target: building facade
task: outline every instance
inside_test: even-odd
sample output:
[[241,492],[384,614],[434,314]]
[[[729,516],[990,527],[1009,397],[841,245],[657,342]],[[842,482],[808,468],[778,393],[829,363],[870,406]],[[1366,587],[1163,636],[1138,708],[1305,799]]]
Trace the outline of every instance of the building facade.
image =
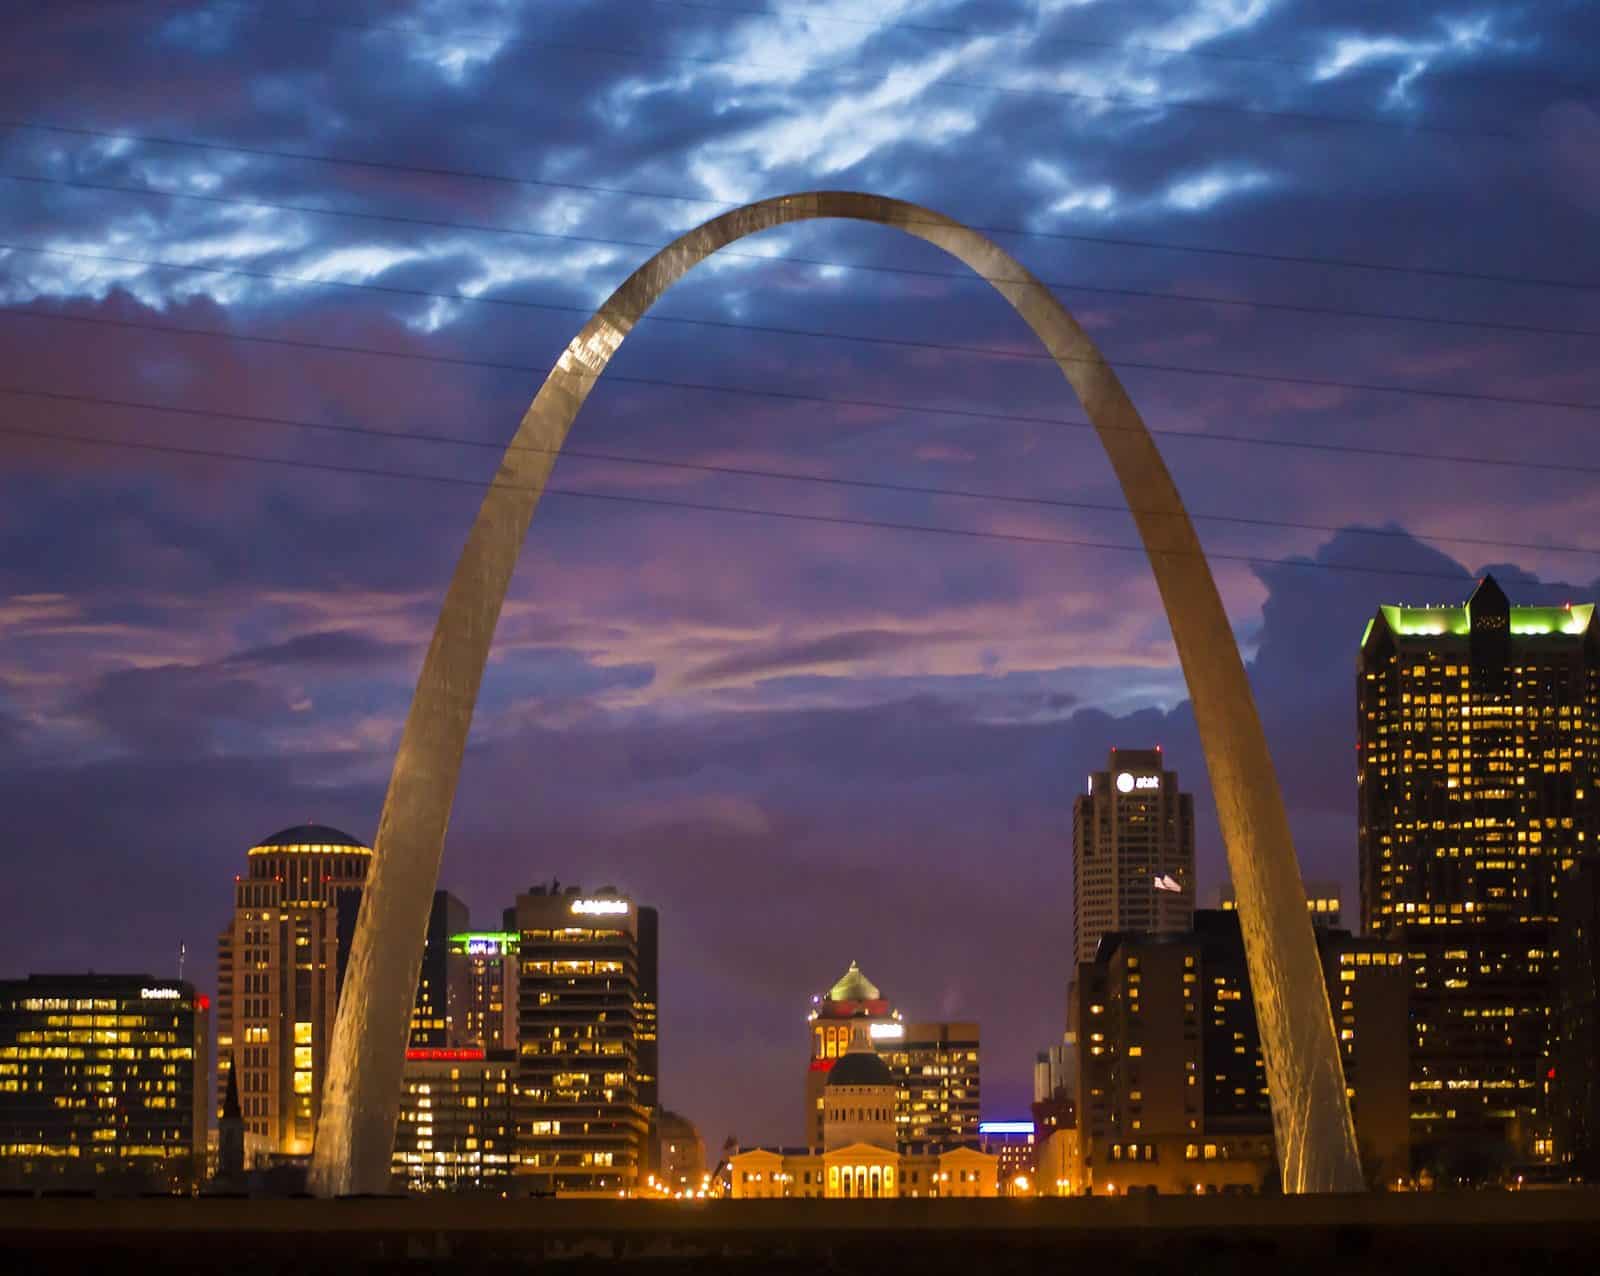
[[996,1157],[999,1194],[1006,1196],[1025,1196],[1035,1194],[1038,1166],[1038,1143],[1035,1123],[1030,1120],[1001,1120],[984,1122],[979,1127],[979,1148]]
[[609,887],[587,895],[577,889],[537,888],[517,898],[515,914],[519,939],[518,1087],[516,1121],[520,1158],[517,1168],[519,1190],[538,1193],[611,1195],[634,1190],[645,1177],[650,1113],[641,1098],[639,1080],[639,1006],[642,999],[638,907]]
[[0,983],[0,1186],[23,1188],[93,1188],[103,1186],[139,1190],[189,1192],[206,1177],[210,1017],[208,1000],[189,984],[141,975],[40,975]]
[[465,963],[453,949],[452,936],[468,929],[468,911],[465,904],[447,891],[435,891],[430,912],[412,1017],[410,1044],[413,1048],[435,1049],[474,1044],[466,1036],[466,1004],[469,993],[469,973]]
[[[1201,909],[1186,934],[1106,936],[1093,963],[1080,965],[1076,984],[1079,1055],[1076,1163],[1066,1176],[1074,1192],[1260,1190],[1276,1177],[1276,1157],[1263,1057],[1237,913]],[[1329,979],[1359,1142],[1373,1165],[1393,1174],[1408,1161],[1406,971],[1398,948],[1328,931],[1321,938],[1325,976]]]
[[1488,1178],[1508,1162],[1554,1157],[1550,1070],[1554,1065],[1555,959],[1561,882],[1596,842],[1596,722],[1600,707],[1600,639],[1592,605],[1514,607],[1492,577],[1485,577],[1464,606],[1380,607],[1362,638],[1358,668],[1358,758],[1362,921],[1366,932],[1403,943],[1412,977],[1411,1106],[1417,1159],[1447,1175]]
[[1587,1182],[1600,1182],[1600,861],[1590,857],[1576,866],[1563,886],[1559,932],[1560,953],[1554,1086],[1558,1161],[1572,1176]]
[[518,955],[520,935],[515,930],[505,931],[464,931],[450,936],[450,951],[465,973],[465,1006],[461,1022],[461,1045],[491,1050],[516,1049],[517,1040],[519,964]]
[[226,1095],[229,1062],[234,1063],[245,1130],[247,1169],[277,1158],[302,1158],[310,1155],[317,1125],[341,978],[359,909],[360,893],[373,855],[370,848],[344,832],[323,826],[309,825],[284,830],[247,851],[247,873],[236,877],[234,917],[218,940],[216,1105],[219,1115]]
[[1110,932],[1165,933],[1186,930],[1195,908],[1193,796],[1180,791],[1177,773],[1165,769],[1161,750],[1112,749],[1107,770],[1090,775],[1086,792],[1075,799],[1073,813],[1073,950],[1077,962],[1092,962],[1101,936]]
[[395,1185],[404,1191],[504,1191],[510,1183],[518,1160],[514,1102],[517,1062],[513,1051],[463,1047],[412,1047],[407,1053],[393,1159]]
[[895,1126],[898,1143],[954,1146],[978,1141],[981,1103],[981,1045],[979,1025],[973,1021],[954,1022],[912,1022],[881,1028],[875,1043],[897,1084]]
[[668,1110],[660,1110],[656,1120],[656,1135],[659,1145],[654,1185],[663,1193],[693,1195],[706,1191],[709,1183],[703,1140],[696,1126],[683,1115]]
[[783,1149],[757,1148],[730,1157],[731,1193],[734,1199],[814,1198],[841,1199],[876,1199],[925,1196],[995,1196],[998,1158],[971,1147],[941,1149],[923,1145],[903,1145],[897,1140],[896,1109],[900,1084],[874,1044],[866,1018],[852,1021],[844,1052],[835,1054],[822,1095],[822,1140],[812,1147]]
[[887,1039],[902,1040],[905,1032],[898,1013],[852,959],[845,973],[823,994],[813,996],[808,1016],[810,1049],[806,1077],[804,1107],[805,1135],[808,1146],[820,1148],[825,1140],[823,1098],[830,1071],[848,1051],[857,1023],[865,1026],[872,1040]]
[[[1336,882],[1309,880],[1303,883],[1309,915],[1314,927],[1320,930],[1337,930],[1343,928],[1343,910],[1342,891]],[[1226,882],[1216,892],[1216,901],[1214,907],[1223,911],[1236,911],[1237,903],[1236,892],[1231,882]]]

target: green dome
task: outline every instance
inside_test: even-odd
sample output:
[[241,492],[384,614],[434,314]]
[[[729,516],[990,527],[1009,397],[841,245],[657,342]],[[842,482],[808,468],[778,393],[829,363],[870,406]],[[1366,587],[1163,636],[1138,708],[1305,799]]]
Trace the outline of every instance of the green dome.
[[829,989],[829,999],[833,1001],[874,1001],[880,998],[880,990],[866,978],[859,968],[856,962],[852,960],[846,973]]

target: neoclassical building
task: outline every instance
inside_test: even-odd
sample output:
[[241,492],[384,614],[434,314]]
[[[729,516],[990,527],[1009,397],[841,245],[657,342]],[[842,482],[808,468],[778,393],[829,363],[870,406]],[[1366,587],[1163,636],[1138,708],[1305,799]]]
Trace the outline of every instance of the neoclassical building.
[[756,1148],[736,1154],[730,1161],[733,1199],[814,1198],[842,1199],[935,1196],[996,1196],[998,1188],[998,1158],[970,1147],[934,1148],[916,1144],[897,1147],[895,1118],[897,1082],[873,1045],[866,1021],[856,1020],[845,1052],[830,1066],[822,1093],[821,1147],[817,1148]]

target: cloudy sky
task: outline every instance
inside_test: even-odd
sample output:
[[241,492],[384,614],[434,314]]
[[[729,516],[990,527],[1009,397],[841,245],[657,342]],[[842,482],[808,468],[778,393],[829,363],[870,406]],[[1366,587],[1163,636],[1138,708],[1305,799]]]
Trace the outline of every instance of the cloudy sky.
[[[1054,288],[1121,369],[1196,517],[1261,701],[1307,875],[1354,883],[1353,666],[1362,623],[1380,601],[1458,601],[1487,566],[1523,601],[1597,596],[1600,100],[1590,66],[1600,15],[1585,3],[1016,0],[655,0],[15,3],[0,50],[0,784],[6,884],[0,969],[173,969],[180,940],[202,985],[249,844],[309,818],[371,838],[406,705],[444,588],[502,443],[582,318],[659,245],[734,204],[799,189],[858,188],[917,201],[981,227]],[[615,884],[662,908],[664,1097],[716,1142],[799,1137],[806,1000],[856,958],[908,1016],[981,1020],[987,1116],[1024,1110],[1033,1053],[1060,1035],[1070,932],[1070,801],[1110,747],[1160,745],[1198,799],[1202,897],[1224,874],[1207,784],[1167,625],[1112,475],[1066,386],[1001,299],[934,250],[884,229],[825,222],[746,240],[675,287],[623,348],[579,420],[523,553],[480,702],[442,875],[484,925],[534,880]]]

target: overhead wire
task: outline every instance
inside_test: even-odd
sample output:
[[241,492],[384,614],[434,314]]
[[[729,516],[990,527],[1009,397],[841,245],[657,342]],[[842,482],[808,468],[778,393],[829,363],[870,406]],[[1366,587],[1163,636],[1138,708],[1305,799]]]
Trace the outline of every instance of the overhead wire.
[[[76,180],[0,171],[0,180],[45,186],[323,216],[438,229],[656,251],[660,242],[527,229],[493,224],[297,204],[277,201]],[[1600,330],[1377,310],[1360,310],[1333,306],[1107,286],[1055,279],[1040,279],[1047,288],[1066,292],[1350,319],[1403,322],[1422,325],[1545,336],[1600,337]],[[808,257],[787,253],[773,255],[728,248],[720,249],[718,256],[775,265],[796,265],[857,272],[949,280],[955,282],[1024,283],[1023,278],[979,276],[970,271],[947,271]],[[462,297],[475,302],[494,300],[480,297]]]
[[[387,350],[377,347],[232,332],[142,321],[0,306],[0,315],[240,342],[339,354],[354,354],[451,366],[544,375],[549,367],[467,357]],[[685,381],[607,371],[604,380],[610,383],[827,405],[835,407],[912,413],[927,416],[1087,430],[1096,428],[1090,422],[1043,416],[850,397],[825,396],[801,392]],[[1215,431],[1191,431],[1157,427],[1149,430],[1152,435],[1180,439],[1397,459],[1528,470],[1560,475],[1600,474],[1600,468],[1567,458],[1545,461],[1290,439],[1277,439]]]
[[[1087,356],[1056,356],[1038,349],[1014,350],[864,334],[848,334],[724,320],[653,315],[653,321],[850,343],[961,354],[979,358],[1107,366],[1124,371],[1144,371],[1321,389],[1330,389],[1585,412],[1600,412],[1600,401],[1566,400],[1409,385],[1397,385],[1192,366],[1123,358],[1112,360]],[[465,304],[476,303],[590,316],[595,312],[590,308],[507,298],[491,298],[382,284],[323,279],[235,267],[170,262],[112,254],[97,254],[0,240],[0,249],[115,264],[134,264],[156,269],[206,273],[318,287],[406,296]],[[13,306],[0,306],[0,312],[36,313]],[[647,317],[648,313],[630,317],[635,323]]]
[[[0,128],[84,137],[138,145],[167,146],[380,171],[542,189],[687,203],[726,212],[736,206],[725,201],[696,195],[638,189],[388,161],[134,133],[12,117],[0,119]],[[982,234],[1255,260],[1280,264],[1306,265],[1430,278],[1600,293],[1600,281],[1561,279],[1350,258],[1281,253],[1229,247],[966,222],[966,227]]]
[[[1144,546],[1110,542],[871,519],[617,493],[603,493],[545,485],[543,495],[701,512],[721,513],[827,525],[928,534],[976,540],[1145,554]],[[530,486],[505,482],[494,477],[487,481],[443,475],[230,452],[206,448],[79,435],[0,425],[0,435],[85,446],[93,446],[368,477],[375,477],[472,488],[484,493],[493,488],[532,490]],[[1363,574],[1463,581],[1467,574],[1348,564],[1334,564],[1305,559],[1281,559],[1217,551],[1189,555],[1187,551],[1162,551],[1180,557],[1192,556],[1205,561],[1229,561],[1270,568],[1288,567]]]
[[[67,404],[117,408],[135,412],[272,427],[281,427],[394,442],[417,442],[489,451],[499,455],[512,451],[718,476],[803,483],[825,487],[988,502],[1031,507],[1118,514],[1166,516],[1164,512],[1139,510],[1126,505],[982,490],[934,486],[640,456],[568,445],[553,449],[524,444],[473,439],[457,435],[313,421],[297,418],[168,404],[29,387],[0,385],[0,395]],[[1246,516],[1190,512],[1191,520],[1251,527],[1335,534],[1343,533],[1384,539],[1433,541],[1487,548],[1525,550],[1580,555],[1600,555],[1600,547],[1513,541],[1438,533],[1414,529],[1372,528]]]

